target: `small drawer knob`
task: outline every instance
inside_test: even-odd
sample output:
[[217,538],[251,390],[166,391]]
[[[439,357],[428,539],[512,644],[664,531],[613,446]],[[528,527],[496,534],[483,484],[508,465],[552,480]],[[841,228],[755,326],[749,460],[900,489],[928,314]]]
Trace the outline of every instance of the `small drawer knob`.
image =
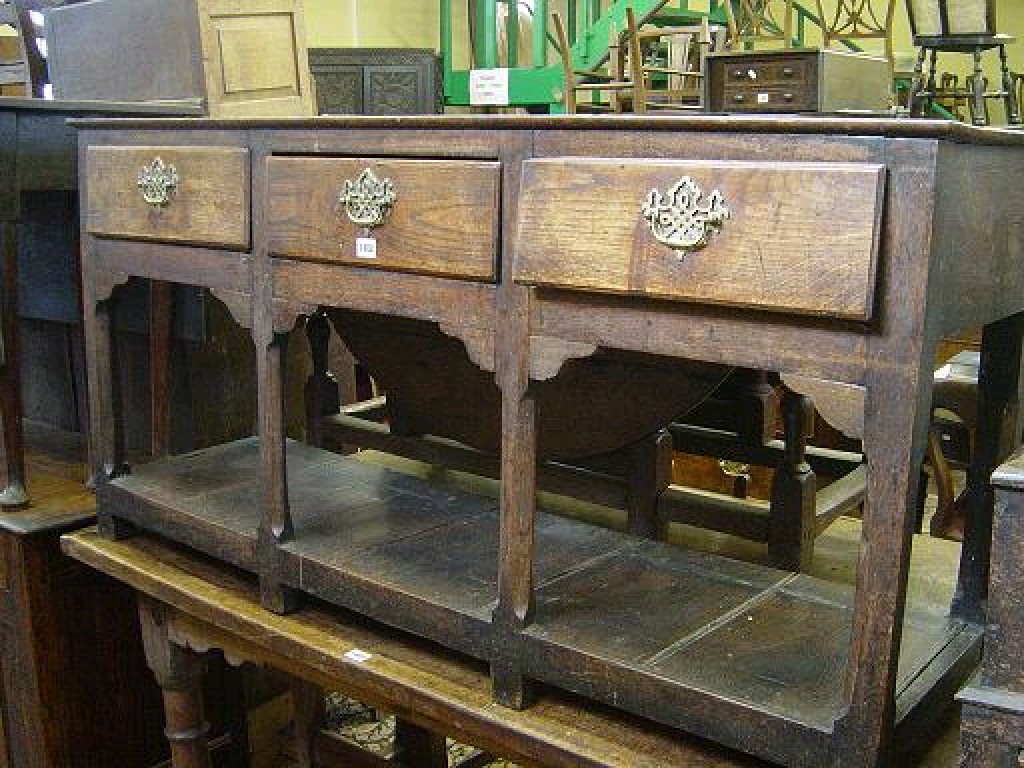
[[782,72],[783,76],[789,78],[794,76],[795,72],[792,67],[783,67]]
[[734,94],[732,98],[733,102],[737,103],[741,103],[744,102],[745,98],[743,94]]
[[794,97],[792,93],[784,93],[783,97],[784,101],[788,102],[792,102],[794,99]]

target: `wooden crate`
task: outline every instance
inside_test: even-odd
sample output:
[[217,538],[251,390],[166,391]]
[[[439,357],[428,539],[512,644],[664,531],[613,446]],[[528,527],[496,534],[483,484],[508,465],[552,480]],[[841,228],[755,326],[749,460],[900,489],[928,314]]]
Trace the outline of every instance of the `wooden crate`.
[[302,0],[94,0],[84,3],[51,9],[46,14],[46,35],[49,52],[49,67],[55,98],[136,101],[196,99],[204,101],[209,115],[218,117],[313,115],[314,103],[306,51]]

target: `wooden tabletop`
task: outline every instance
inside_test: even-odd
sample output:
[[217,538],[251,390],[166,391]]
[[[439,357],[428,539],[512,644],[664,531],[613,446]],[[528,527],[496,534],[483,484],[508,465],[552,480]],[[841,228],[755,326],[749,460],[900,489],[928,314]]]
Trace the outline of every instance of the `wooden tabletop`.
[[505,129],[540,130],[638,130],[649,131],[840,135],[946,139],[965,143],[1024,146],[1024,130],[995,127],[978,127],[955,121],[894,117],[860,116],[853,114],[820,115],[733,115],[696,113],[669,115],[499,115],[463,114],[396,116],[337,116],[212,119],[175,118],[93,117],[71,120],[75,127],[122,129],[144,128],[273,129],[377,129],[440,130],[451,129],[474,130]]
[[525,711],[507,709],[493,703],[487,667],[337,609],[308,608],[284,617],[261,609],[256,583],[209,560],[144,535],[121,541],[106,540],[90,528],[63,536],[64,552],[171,608],[172,634],[187,639],[190,648],[223,648],[231,658],[261,662],[391,712],[417,724],[526,765],[561,766],[619,766],[633,768],[752,768],[765,764],[666,728],[559,693],[543,689],[538,703]]
[[84,100],[53,100],[37,98],[13,97],[0,97],[0,110],[11,110],[89,115],[160,116],[200,116],[204,114],[203,106],[199,101],[187,100],[140,102],[127,102]]

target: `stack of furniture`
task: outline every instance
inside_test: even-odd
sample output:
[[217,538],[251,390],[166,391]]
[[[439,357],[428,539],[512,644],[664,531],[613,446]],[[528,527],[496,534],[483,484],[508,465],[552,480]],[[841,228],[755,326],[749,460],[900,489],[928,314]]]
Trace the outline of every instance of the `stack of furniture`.
[[[823,38],[822,49],[794,49],[792,35],[793,9],[791,1],[775,3],[768,0],[741,0],[734,11],[730,2],[725,4],[729,23],[731,51],[709,57],[706,79],[706,104],[711,111],[767,113],[836,112],[845,110],[886,111],[892,106],[892,22],[895,0],[883,0],[884,13],[878,14],[869,0],[838,0],[833,12],[827,13],[819,1],[818,8]],[[833,49],[836,44],[855,44],[872,39],[884,40],[884,57]]]
[[[1016,405],[1024,291],[1023,257],[1002,239],[973,236],[1024,204],[1012,169],[1024,163],[1024,136],[930,121],[690,117],[656,120],[487,118],[329,119],[235,123],[168,120],[82,123],[84,294],[101,531],[117,537],[141,527],[257,575],[264,606],[282,613],[307,593],[488,662],[498,702],[528,705],[531,680],[540,680],[784,764],[866,766],[888,762],[920,720],[934,717],[979,657],[992,511],[982,490],[1004,451],[994,429]],[[623,407],[572,421],[543,405],[559,389],[584,400],[602,388],[602,370],[632,365],[691,372],[700,390],[731,365],[780,372],[795,382],[840,381],[864,392],[865,508],[856,590],[791,572],[699,553],[537,512],[537,460],[573,454],[592,424],[613,445],[662,422],[663,398],[621,388]],[[482,370],[500,404],[500,423],[477,427],[501,447],[500,501],[284,439],[285,342],[295,322],[324,309],[338,328],[377,329],[409,366],[398,384]],[[115,414],[110,312],[130,276],[203,284],[220,297],[253,336],[258,364],[259,436],[126,469]],[[918,463],[925,444],[934,349],[944,333],[984,325],[978,445],[967,480],[976,489],[955,602],[947,616],[917,609],[905,601]],[[459,369],[431,365],[430,345],[463,347]],[[963,166],[1003,171],[962,176],[969,189],[940,187],[937,180]],[[798,489],[807,470],[792,448],[782,474]],[[473,407],[457,387],[434,410]],[[443,413],[410,409],[407,419],[441,422]],[[796,398],[787,418],[798,424],[807,407]],[[924,215],[956,205],[959,216]]]

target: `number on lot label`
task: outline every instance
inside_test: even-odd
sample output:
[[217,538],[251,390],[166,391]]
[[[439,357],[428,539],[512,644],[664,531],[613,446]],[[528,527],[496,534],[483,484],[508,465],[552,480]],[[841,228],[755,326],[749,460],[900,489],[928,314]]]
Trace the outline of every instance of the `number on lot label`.
[[356,257],[363,259],[375,259],[377,256],[377,242],[375,238],[356,238]]

